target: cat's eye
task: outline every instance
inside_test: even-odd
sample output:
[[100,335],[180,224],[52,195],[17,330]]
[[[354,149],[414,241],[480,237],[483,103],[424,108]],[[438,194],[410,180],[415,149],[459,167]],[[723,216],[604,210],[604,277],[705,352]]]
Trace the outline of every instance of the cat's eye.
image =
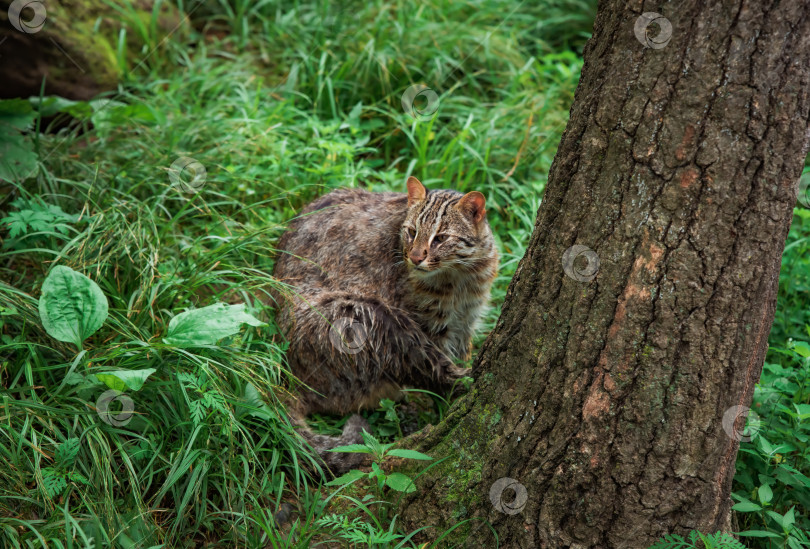
[[440,244],[444,242],[448,239],[450,235],[444,234],[439,234],[435,236],[434,237],[432,242],[436,244]]
[[406,230],[406,232],[407,236],[411,239],[414,239],[416,235],[416,231],[412,227],[408,227]]

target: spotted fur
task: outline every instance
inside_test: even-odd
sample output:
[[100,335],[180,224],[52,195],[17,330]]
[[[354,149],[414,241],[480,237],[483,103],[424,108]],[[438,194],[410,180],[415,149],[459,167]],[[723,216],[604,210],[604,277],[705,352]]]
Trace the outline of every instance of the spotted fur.
[[467,371],[454,365],[453,360],[470,358],[472,335],[489,298],[490,288],[498,268],[498,253],[485,214],[485,198],[479,191],[464,194],[451,190],[428,190],[413,176],[407,182],[408,193],[373,193],[358,189],[340,189],[309,203],[279,241],[280,255],[273,275],[292,288],[294,295],[281,300],[277,320],[290,345],[287,358],[292,371],[304,385],[294,413],[299,430],[323,456],[330,456],[327,463],[336,473],[351,467],[352,463],[335,457],[348,458],[351,454],[324,453],[329,447],[356,441],[363,422],[353,417],[339,440],[314,435],[304,427],[302,417],[314,412],[349,413],[377,405],[381,398],[396,398],[404,385],[444,392]]

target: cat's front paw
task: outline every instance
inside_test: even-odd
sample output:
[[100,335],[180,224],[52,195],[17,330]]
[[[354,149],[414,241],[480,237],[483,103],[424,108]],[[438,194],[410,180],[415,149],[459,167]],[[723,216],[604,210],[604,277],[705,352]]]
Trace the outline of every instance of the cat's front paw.
[[445,393],[449,395],[451,399],[468,392],[473,380],[471,377],[472,370],[468,368],[463,368],[451,363],[444,367],[441,376],[441,385]]
[[371,431],[370,425],[367,420],[358,414],[354,414],[345,423],[339,440],[341,445],[346,445],[359,443],[363,443],[362,432],[364,430],[370,433]]

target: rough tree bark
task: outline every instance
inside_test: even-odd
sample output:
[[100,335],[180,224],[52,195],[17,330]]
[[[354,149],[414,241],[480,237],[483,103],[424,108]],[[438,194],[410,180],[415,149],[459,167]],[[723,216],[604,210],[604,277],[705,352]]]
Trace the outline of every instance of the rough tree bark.
[[[779,267],[807,147],[810,112],[810,2],[685,0],[654,5],[673,25],[669,44],[650,27],[651,47],[644,47],[633,33],[638,17],[653,7],[639,1],[605,0],[600,4],[569,122],[556,156],[531,240],[510,286],[499,322],[476,359],[474,390],[455,404],[444,422],[412,439],[411,445],[444,460],[418,480],[419,491],[402,506],[405,527],[435,526],[434,535],[469,518],[451,537],[470,547],[496,547],[490,523],[503,547],[646,547],[665,533],[730,530],[730,490],[744,417],[732,408],[748,406],[761,371],[774,311]],[[590,281],[593,264],[573,262],[574,277],[564,274],[563,255],[573,245],[588,246],[598,257],[596,276]]]

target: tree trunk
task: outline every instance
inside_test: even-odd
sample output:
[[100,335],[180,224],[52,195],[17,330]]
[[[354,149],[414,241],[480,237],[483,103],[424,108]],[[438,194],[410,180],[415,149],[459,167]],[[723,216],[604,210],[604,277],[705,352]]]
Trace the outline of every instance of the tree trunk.
[[[447,458],[419,478],[419,491],[402,505],[405,527],[432,526],[430,538],[469,518],[449,537],[467,547],[495,547],[494,529],[501,547],[647,547],[665,533],[730,530],[730,488],[747,408],[762,367],[774,311],[781,254],[792,217],[810,126],[810,3],[738,0],[669,2],[659,9],[671,23],[671,40],[666,44],[667,20],[651,26],[645,48],[641,1],[605,0],[600,5],[568,125],[549,176],[549,182],[528,248],[510,285],[499,321],[476,360],[473,391],[455,404],[444,422],[412,439],[411,444],[437,458]],[[638,40],[633,25],[643,27]]]

